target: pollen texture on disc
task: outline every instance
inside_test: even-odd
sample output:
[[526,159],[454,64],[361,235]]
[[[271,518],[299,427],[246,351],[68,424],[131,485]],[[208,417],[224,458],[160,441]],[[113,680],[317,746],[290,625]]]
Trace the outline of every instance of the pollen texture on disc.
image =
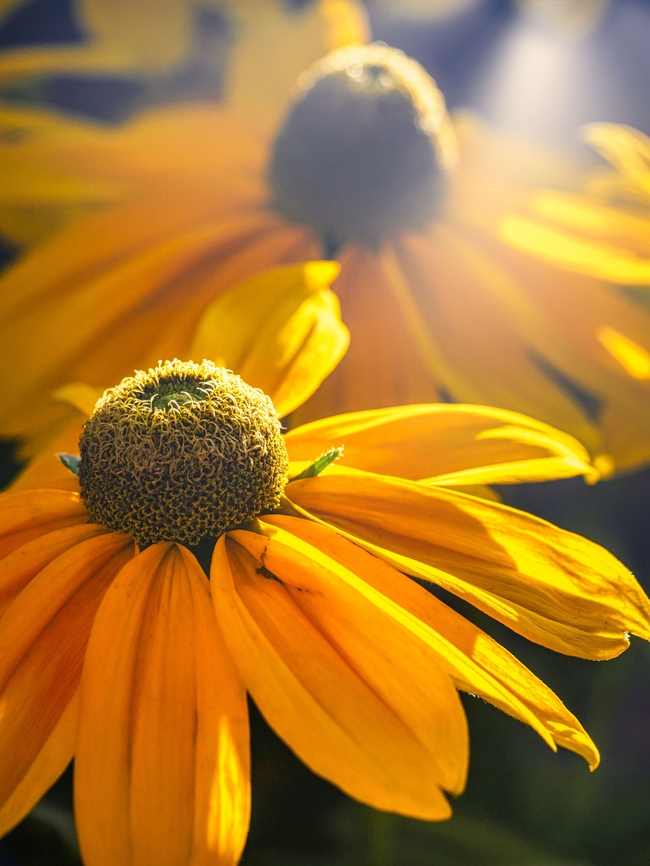
[[281,434],[281,426],[270,398],[245,383],[240,377],[205,360],[202,364],[174,361],[127,378],[104,394],[86,424],[80,440],[80,492],[92,519],[114,530],[127,532],[142,545],[170,539],[196,545],[205,536],[216,537],[226,529],[277,507],[287,479],[288,455]]

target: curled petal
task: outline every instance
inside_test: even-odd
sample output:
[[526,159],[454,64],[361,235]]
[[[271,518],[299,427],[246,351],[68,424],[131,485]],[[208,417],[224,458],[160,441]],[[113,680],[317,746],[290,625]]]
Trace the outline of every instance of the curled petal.
[[312,521],[270,514],[265,519],[266,523],[281,527],[318,548],[347,568],[362,576],[367,583],[411,613],[432,630],[438,639],[432,635],[432,646],[437,646],[441,662],[459,688],[483,698],[507,713],[532,726],[553,749],[558,744],[581,754],[593,769],[598,765],[599,757],[597,749],[579,722],[563,705],[557,696],[505,649],[482,631],[418,584],[327,527]]
[[307,515],[331,525],[405,573],[437,583],[528,638],[557,651],[586,658],[601,659],[614,657],[627,648],[629,632],[650,640],[650,602],[632,574],[606,550],[584,538],[558,528],[541,519],[506,506],[450,490],[356,472],[353,479],[342,474],[325,475],[289,484],[285,492],[290,501]]
[[252,278],[225,293],[208,307],[199,324],[189,355],[196,360],[207,358],[219,365],[235,371],[251,385],[260,388],[271,397],[279,414],[284,416],[303,403],[318,387],[324,378],[332,371],[347,349],[350,335],[341,321],[338,300],[329,287],[341,268],[336,262],[322,261],[274,269]]

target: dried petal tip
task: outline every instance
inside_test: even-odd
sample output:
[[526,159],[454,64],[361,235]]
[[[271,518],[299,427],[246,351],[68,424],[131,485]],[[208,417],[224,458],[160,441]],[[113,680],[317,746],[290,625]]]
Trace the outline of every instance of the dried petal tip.
[[331,245],[354,239],[375,246],[383,236],[399,231],[422,229],[436,214],[442,197],[445,170],[451,166],[455,153],[453,134],[442,94],[422,67],[400,51],[381,44],[345,47],[331,53],[302,77],[303,91],[289,111],[276,142],[269,172],[276,208],[287,217],[312,224]]
[[174,361],[124,379],[121,384],[105,393],[85,426],[80,442],[79,477],[82,495],[92,519],[115,530],[127,532],[141,544],[167,540],[197,544],[203,537],[220,535],[227,527],[240,524],[261,513],[277,508],[287,479],[288,459],[279,421],[271,400],[259,390],[249,386],[238,376],[205,360],[202,364]]

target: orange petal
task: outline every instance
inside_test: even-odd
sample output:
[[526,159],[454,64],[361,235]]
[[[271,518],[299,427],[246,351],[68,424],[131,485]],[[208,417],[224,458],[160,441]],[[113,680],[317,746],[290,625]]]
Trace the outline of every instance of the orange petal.
[[0,751],[7,757],[0,768],[0,802],[4,802],[11,796],[43,749],[55,726],[74,695],[79,682],[85,649],[94,616],[105,591],[119,570],[133,554],[133,541],[124,535],[112,533],[82,541],[56,558],[27,585],[2,617],[0,628]]
[[248,730],[244,690],[224,649],[210,602],[208,583],[193,555],[180,546],[160,542],[135,557],[109,589],[94,623],[83,673],[79,731],[75,765],[76,816],[83,859],[99,866],[120,863],[142,866],[188,863],[234,866],[239,860],[247,832],[249,805]]
[[39,536],[11,552],[0,561],[0,616],[14,599],[35,576],[60,555],[84,540],[106,533],[105,527],[95,524],[82,524],[61,529]]
[[435,582],[530,639],[559,652],[594,659],[612,658],[627,648],[629,632],[650,640],[650,601],[629,571],[604,549],[594,543],[513,508],[453,491],[400,480],[356,472],[352,477],[341,474],[324,475],[288,484],[286,496],[308,515],[332,525],[403,572]]
[[22,779],[0,808],[0,834],[4,835],[25,817],[60,776],[73,758],[78,718],[78,696],[75,694],[61,714],[44,745],[34,759]]
[[31,459],[10,485],[11,491],[51,488],[59,490],[67,490],[79,493],[79,486],[78,477],[65,467],[57,454],[64,453],[79,455],[79,440],[83,425],[83,420],[74,420],[66,427],[64,431],[53,440],[44,446],[38,454]]
[[63,527],[87,522],[88,514],[82,501],[77,493],[57,490],[30,490],[26,491],[4,493],[0,495],[0,558],[33,539]]
[[400,618],[402,612],[338,563],[283,531],[268,526],[269,538],[247,531],[234,531],[217,544],[210,575],[216,614],[233,657],[252,696],[271,725],[309,767],[356,798],[380,808],[433,820],[448,817],[450,809],[440,790],[462,791],[467,763],[466,723],[458,698],[435,653]]
[[347,568],[362,576],[367,583],[411,613],[450,643],[446,649],[441,641],[441,660],[458,687],[482,698],[534,728],[553,749],[556,743],[581,754],[594,770],[600,760],[597,749],[578,721],[563,705],[556,695],[497,642],[418,584],[327,527],[312,521],[276,515],[269,515],[264,518],[265,523],[281,527],[318,548]]

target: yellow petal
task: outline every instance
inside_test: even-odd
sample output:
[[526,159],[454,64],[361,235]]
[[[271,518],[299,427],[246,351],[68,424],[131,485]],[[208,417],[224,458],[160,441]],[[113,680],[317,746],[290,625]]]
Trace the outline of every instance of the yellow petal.
[[269,526],[270,538],[239,530],[217,544],[211,572],[211,587],[217,615],[234,659],[251,694],[270,724],[306,764],[354,797],[380,808],[429,819],[447,818],[450,810],[439,788],[460,792],[464,784],[467,760],[466,724],[455,690],[436,657],[394,605],[365,586],[359,578],[299,540]]
[[0,629],[0,747],[6,758],[0,769],[0,802],[4,802],[12,795],[44,748],[55,726],[76,692],[79,682],[85,649],[94,615],[105,592],[118,571],[133,554],[133,543],[128,536],[112,533],[81,541],[52,561],[21,592],[2,617]]
[[132,866],[176,866],[180,863],[236,865],[241,854],[249,821],[248,736],[245,694],[221,641],[210,602],[208,582],[193,556],[182,547],[162,542],[147,549],[126,566],[107,593],[95,621],[84,666],[75,767],[76,818],[83,858],[96,865],[126,863]]
[[276,515],[267,515],[264,522],[283,528],[322,551],[348,569],[362,576],[366,582],[423,622],[443,639],[438,641],[441,662],[459,688],[481,697],[505,712],[532,726],[554,749],[554,742],[583,755],[593,770],[599,762],[598,751],[578,721],[563,705],[556,695],[493,639],[413,581],[327,527],[312,521]]
[[4,493],[0,495],[0,558],[31,540],[63,527],[84,523],[88,520],[88,514],[84,505],[77,493],[57,490],[39,491],[25,491]]
[[[519,250],[564,268],[610,282],[631,285],[645,285],[650,283],[650,258],[641,256],[626,248],[599,240],[592,240],[549,227],[540,222],[512,214],[502,220],[499,231],[504,241]],[[649,222],[645,231],[650,230]]]
[[59,777],[73,758],[78,718],[78,696],[75,694],[61,714],[50,735],[21,780],[8,798],[0,807],[0,834],[4,835],[27,815]]
[[585,140],[590,144],[603,156],[608,160],[625,176],[648,195],[650,195],[650,139],[638,130],[628,126],[601,123],[588,125],[585,129]]
[[189,353],[194,360],[210,359],[219,365],[236,371],[245,381],[269,395],[281,416],[286,415],[306,400],[334,368],[347,349],[349,333],[341,321],[338,300],[328,287],[340,271],[338,263],[322,261],[274,269],[252,278],[223,294],[207,308],[201,319]]
[[363,6],[354,0],[319,0],[306,6],[289,6],[281,0],[273,0],[262,3],[257,0],[239,0],[233,7],[235,33],[241,33],[241,38],[236,43],[227,74],[225,100],[234,110],[248,118],[256,118],[257,122],[271,128],[278,122],[288,105],[298,76],[315,61],[332,49],[347,44],[366,41],[368,37],[368,28]]
[[451,485],[509,483],[544,480],[583,474],[592,479],[598,478],[586,451],[575,439],[542,423],[517,413],[480,406],[436,404],[372,410],[341,415],[304,425],[288,432],[285,437],[291,461],[314,459],[329,448],[344,445],[344,451],[337,464],[416,480],[426,478],[435,483]]
[[530,639],[559,652],[595,659],[610,658],[627,649],[629,632],[650,640],[650,603],[636,580],[622,564],[600,546],[516,509],[452,491],[391,478],[355,473],[354,477],[332,474],[290,483],[285,494],[295,506],[337,528],[402,571],[437,583]]

